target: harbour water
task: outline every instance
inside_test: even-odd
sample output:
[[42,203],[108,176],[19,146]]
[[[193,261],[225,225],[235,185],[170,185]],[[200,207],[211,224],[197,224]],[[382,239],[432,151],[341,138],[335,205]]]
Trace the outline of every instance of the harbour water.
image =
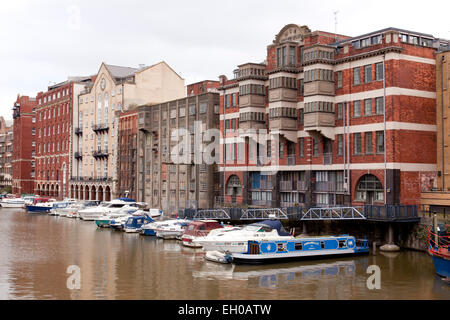
[[[445,299],[450,300],[450,286],[435,275],[431,258],[424,252],[406,251],[346,258],[254,266],[223,265],[205,261],[201,249],[184,248],[177,240],[165,240],[103,229],[98,229],[94,223],[42,214],[30,214],[20,209],[0,209],[0,299],[199,299],[245,299],[252,300],[271,299]],[[367,268],[371,265],[378,265],[381,271],[381,289],[369,290],[367,286]],[[80,268],[80,289],[68,289],[68,278],[72,275],[66,271],[70,265]]]

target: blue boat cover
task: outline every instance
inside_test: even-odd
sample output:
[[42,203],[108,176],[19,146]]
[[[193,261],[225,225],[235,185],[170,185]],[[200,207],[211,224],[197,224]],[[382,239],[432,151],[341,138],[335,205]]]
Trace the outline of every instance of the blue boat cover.
[[122,197],[124,198],[119,198],[119,200],[120,200],[128,202],[137,202],[133,199],[129,199],[131,198]]
[[255,223],[251,224],[257,226],[267,226],[273,229],[276,229],[279,235],[282,236],[290,236],[290,234],[284,230],[283,226],[279,220],[264,220],[266,221]]

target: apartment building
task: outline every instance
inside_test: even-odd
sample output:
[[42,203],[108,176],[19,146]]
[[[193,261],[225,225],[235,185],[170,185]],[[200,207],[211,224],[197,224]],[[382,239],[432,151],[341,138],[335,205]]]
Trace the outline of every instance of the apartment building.
[[135,68],[110,65],[102,63],[93,83],[85,87],[78,97],[78,108],[73,116],[73,128],[74,126],[71,177],[69,183],[71,196],[80,199],[86,199],[109,200],[118,196],[118,156],[118,136],[119,120],[117,111],[126,111],[141,104],[158,103],[172,99],[180,98],[186,96],[184,81],[166,62],[161,62],[151,66]]
[[450,157],[449,142],[450,126],[448,120],[449,116],[450,98],[449,87],[450,89],[450,46],[443,46],[440,51],[436,54],[436,112],[437,138],[437,179],[426,188],[422,190],[421,202],[423,209],[435,212],[450,212]]
[[[218,157],[219,153],[217,149],[219,136],[219,93],[207,92],[181,99],[165,102],[161,104],[139,106],[138,111],[138,160],[137,183],[138,199],[149,204],[153,208],[160,208],[167,214],[176,215],[180,209],[191,208],[211,208],[219,191]],[[188,93],[194,88],[188,85]],[[212,136],[217,132],[216,141]]]
[[43,196],[49,196],[61,199],[68,197],[69,193],[69,189],[70,169],[72,164],[71,149],[72,151],[73,114],[73,110],[78,108],[78,96],[85,86],[85,84],[91,82],[91,77],[69,77],[68,80],[48,87],[48,91],[44,92],[39,92],[36,98],[38,102],[36,108],[36,145],[35,170],[34,193]]
[[12,184],[12,163],[13,141],[13,129],[12,124],[7,121],[2,117],[0,117],[0,190],[7,191],[11,192]]
[[394,28],[389,28],[354,37],[343,36],[321,31],[311,31],[308,27],[291,24],[285,26],[267,48],[267,59],[262,63],[248,63],[240,65],[234,72],[234,79],[221,78],[220,116],[222,137],[221,142],[221,172],[222,194],[228,202],[258,206],[294,206],[298,205],[319,206],[377,204],[419,204],[421,190],[436,180],[436,107],[436,50],[446,45],[446,41],[427,34]]
[[13,135],[14,139],[12,161],[12,193],[19,196],[23,194],[32,194],[34,191],[35,163],[36,124],[35,111],[37,103],[36,99],[31,97],[18,95],[17,99],[13,107]]

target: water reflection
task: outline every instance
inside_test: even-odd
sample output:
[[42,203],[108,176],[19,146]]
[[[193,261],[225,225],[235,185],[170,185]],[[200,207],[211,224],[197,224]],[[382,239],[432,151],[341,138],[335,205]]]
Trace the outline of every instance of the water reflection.
[[[426,299],[450,299],[450,288],[436,281],[431,260],[427,254],[419,252],[398,252],[395,256],[383,254],[334,260],[311,261],[259,266],[223,265],[205,261],[203,250],[183,247],[177,240],[165,240],[103,229],[97,229],[94,223],[72,219],[28,214],[20,210],[0,209],[0,299],[224,299]],[[382,290],[372,292],[366,288],[367,267],[373,264],[379,265],[382,272]],[[65,284],[69,275],[65,272],[70,265],[78,265],[81,271],[81,290],[69,290]]]

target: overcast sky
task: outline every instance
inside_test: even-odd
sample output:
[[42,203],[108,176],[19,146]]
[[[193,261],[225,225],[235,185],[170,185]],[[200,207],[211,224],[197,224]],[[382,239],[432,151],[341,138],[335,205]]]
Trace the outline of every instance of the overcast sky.
[[66,80],[68,76],[96,74],[102,62],[118,65],[136,67],[140,64],[150,65],[164,60],[186,80],[186,84],[207,79],[216,80],[221,73],[230,76],[237,65],[247,62],[263,62],[266,57],[266,47],[285,24],[292,23],[309,26],[310,30],[335,31],[334,11],[339,11],[337,15],[337,33],[354,36],[388,27],[396,27],[431,34],[437,37],[450,39],[450,2],[445,0],[410,1],[386,0],[375,1],[279,0],[179,0],[149,1],[119,0],[57,0],[1,1],[0,14],[0,114],[7,119],[12,119],[11,108],[18,94],[33,96],[46,89],[49,84]]

